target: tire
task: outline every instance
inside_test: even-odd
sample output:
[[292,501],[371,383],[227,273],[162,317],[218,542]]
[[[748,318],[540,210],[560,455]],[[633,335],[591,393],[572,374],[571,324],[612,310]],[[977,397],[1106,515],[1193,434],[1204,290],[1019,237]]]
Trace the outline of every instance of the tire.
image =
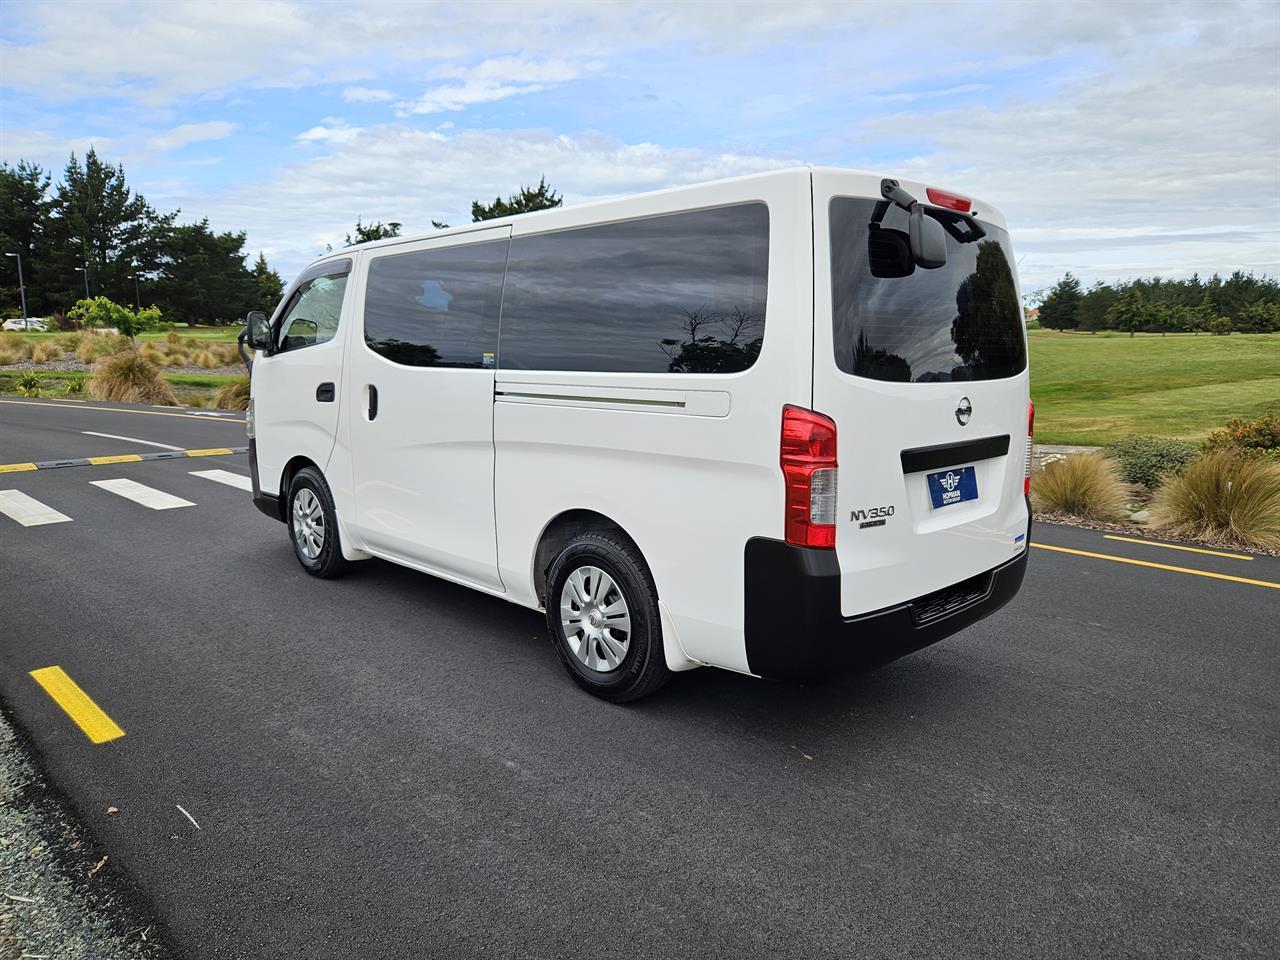
[[307,466],[299,470],[290,482],[286,507],[286,523],[296,558],[307,573],[320,578],[334,577],[345,571],[349,565],[342,554],[333,501],[325,479],[317,467]]
[[549,567],[545,607],[550,640],[567,671],[582,689],[616,704],[636,700],[655,692],[670,678],[663,647],[657,592],[644,560],[635,546],[622,535],[608,532],[592,532],[579,535],[567,544]]

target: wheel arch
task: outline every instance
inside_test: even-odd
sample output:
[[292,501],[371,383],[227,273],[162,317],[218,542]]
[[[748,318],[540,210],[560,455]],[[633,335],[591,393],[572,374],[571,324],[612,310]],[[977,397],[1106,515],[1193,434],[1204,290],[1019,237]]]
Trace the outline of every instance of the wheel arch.
[[531,580],[536,598],[545,608],[548,576],[550,567],[565,545],[579,534],[587,532],[609,532],[624,538],[634,547],[658,591],[663,647],[668,670],[677,671],[687,670],[702,665],[685,654],[671,616],[661,598],[661,591],[644,550],[624,526],[603,513],[591,509],[577,508],[563,511],[551,519],[543,528],[538,538],[531,562]]

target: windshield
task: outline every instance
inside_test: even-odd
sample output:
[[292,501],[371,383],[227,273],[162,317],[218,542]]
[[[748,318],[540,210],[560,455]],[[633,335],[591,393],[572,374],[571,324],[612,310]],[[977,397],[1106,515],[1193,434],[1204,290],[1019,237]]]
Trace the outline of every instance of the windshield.
[[1022,316],[1012,265],[1008,232],[984,222],[985,238],[964,244],[948,231],[946,265],[936,269],[914,268],[898,239],[907,231],[907,212],[895,206],[877,211],[877,200],[837,197],[830,203],[830,232],[835,360],[843,372],[880,381],[935,382],[998,379],[1016,375],[1027,367]]

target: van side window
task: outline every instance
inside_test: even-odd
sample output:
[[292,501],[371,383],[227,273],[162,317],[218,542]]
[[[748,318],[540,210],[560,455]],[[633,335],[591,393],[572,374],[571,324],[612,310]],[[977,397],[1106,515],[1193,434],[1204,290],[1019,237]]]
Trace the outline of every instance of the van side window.
[[337,275],[322,275],[303,282],[294,292],[279,325],[277,344],[278,351],[289,351],[330,341],[337,334],[347,279],[346,273]]
[[506,369],[577,371],[689,373],[735,373],[751,367],[760,351],[764,336],[768,263],[768,209],[763,203],[756,202],[513,238],[503,299],[499,365]]
[[364,336],[368,347],[389,360],[404,365],[472,368],[493,367],[498,337],[498,327],[508,240],[501,240],[377,257],[369,265],[364,315]]

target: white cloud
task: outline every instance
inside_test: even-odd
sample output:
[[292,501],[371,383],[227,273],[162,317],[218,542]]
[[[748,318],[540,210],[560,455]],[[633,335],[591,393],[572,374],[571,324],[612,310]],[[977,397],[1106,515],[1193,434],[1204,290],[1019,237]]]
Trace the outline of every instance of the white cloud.
[[352,127],[340,118],[332,117],[325,117],[321,123],[297,135],[296,140],[306,143],[329,143],[344,144],[349,143],[356,139],[361,133],[361,128]]
[[392,91],[384,89],[363,87],[348,87],[343,90],[343,99],[347,102],[388,102],[394,100],[396,96]]
[[406,234],[431,231],[431,219],[468,223],[471,200],[508,194],[520,184],[536,184],[543,174],[572,203],[760,171],[788,165],[792,160],[681,148],[666,148],[650,143],[625,143],[597,134],[557,135],[547,131],[470,130],[449,138],[400,123],[362,128],[358,142],[328,139],[331,151],[281,168],[269,181],[241,185],[215,194],[172,195],[167,199],[191,217],[207,216],[220,228],[248,229],[250,248],[264,248],[282,273],[294,273],[324,250],[326,242],[338,246],[358,218],[404,222]]
[[403,101],[396,105],[397,113],[402,116],[463,110],[467,107],[540,91],[578,78],[601,67],[600,62],[576,63],[563,60],[534,61],[518,58],[497,58],[484,61],[471,68],[449,65],[437,68],[436,75],[457,81],[430,88],[415,100]]
[[150,149],[158,151],[170,151],[197,142],[219,140],[230,136],[235,130],[237,125],[227,121],[209,121],[207,122],[182,124],[152,138],[147,142]]

